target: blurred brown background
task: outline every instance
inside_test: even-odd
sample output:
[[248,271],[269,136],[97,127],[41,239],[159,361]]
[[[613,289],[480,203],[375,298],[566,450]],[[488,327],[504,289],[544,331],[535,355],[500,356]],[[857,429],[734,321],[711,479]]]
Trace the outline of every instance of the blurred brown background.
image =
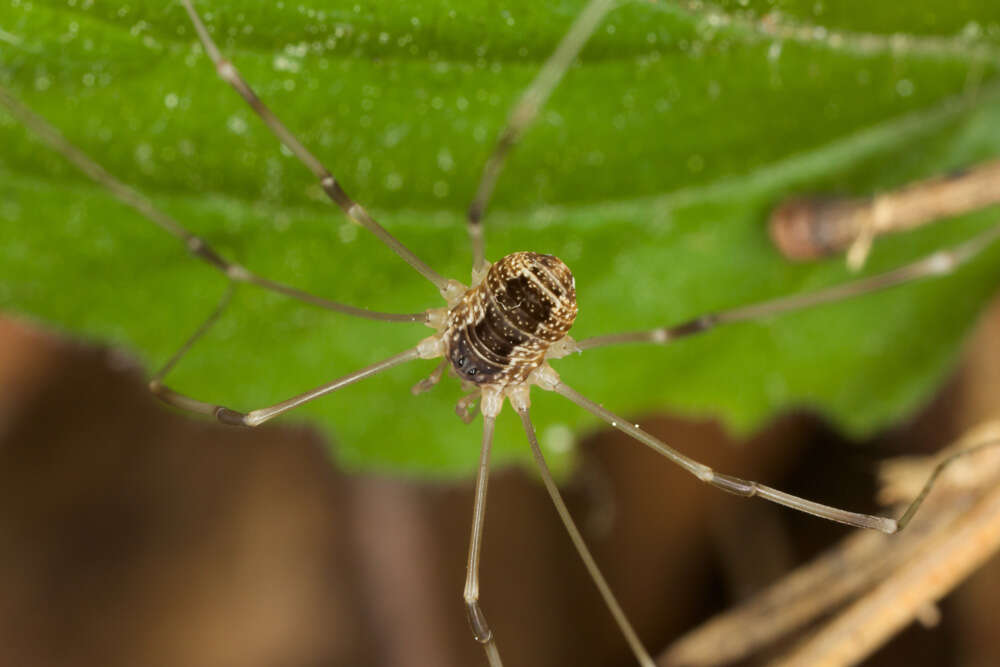
[[[110,350],[82,346],[11,319],[0,321],[0,665],[26,666],[465,666],[486,664],[467,627],[461,598],[472,501],[471,482],[443,486],[375,476],[346,476],[329,463],[322,439],[306,428],[279,426],[252,431],[215,425],[163,409],[145,391],[144,373]],[[774,580],[847,534],[846,529],[761,503],[743,501],[706,487],[620,434],[602,431],[586,439],[579,469],[564,491],[618,597],[654,655],[700,621]],[[671,444],[722,470],[855,510],[872,510],[876,460],[903,452],[933,452],[967,427],[1000,412],[1000,303],[984,316],[952,380],[926,412],[868,447],[844,442],[815,418],[791,415],[745,443],[733,443],[715,424],[646,416],[642,424]],[[632,659],[581,565],[540,484],[524,471],[503,469],[491,482],[483,559],[482,600],[507,665],[632,665]],[[996,559],[942,602],[943,619],[936,628],[911,627],[869,661],[872,665],[1000,665],[995,613],[1000,606],[1000,563]]]

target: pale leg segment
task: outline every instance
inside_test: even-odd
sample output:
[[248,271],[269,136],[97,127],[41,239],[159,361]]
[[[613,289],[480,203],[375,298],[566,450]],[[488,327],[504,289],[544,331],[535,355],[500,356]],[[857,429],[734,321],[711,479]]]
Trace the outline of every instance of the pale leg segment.
[[904,529],[911,521],[919,508],[927,497],[936,482],[945,469],[958,459],[985,449],[1000,445],[1000,439],[992,438],[981,444],[975,445],[952,453],[937,463],[917,496],[906,509],[897,522],[899,531]]
[[475,639],[483,645],[490,667],[502,667],[500,656],[494,640],[493,633],[481,608],[479,601],[479,569],[489,473],[489,462],[495,428],[495,416],[484,414],[483,420],[484,426],[481,453],[475,489],[475,496],[473,516],[467,564],[467,573],[463,595],[465,602],[468,618]]
[[232,281],[251,284],[329,310],[361,318],[384,321],[428,323],[429,313],[383,313],[332,301],[257,275],[240,265],[226,259],[203,239],[189,231],[173,217],[155,207],[151,201],[116,178],[84,153],[67,141],[58,130],[0,86],[0,102],[19,120],[47,144],[122,203],[128,206],[182,242],[190,254],[213,267]]
[[236,288],[231,282],[216,307],[206,319],[170,358],[158,372],[154,374],[150,381],[150,387],[154,384],[159,385],[164,377],[177,365],[181,359],[194,345],[197,341],[205,335],[208,331],[219,319],[231,301],[232,296]]
[[1000,439],[996,439],[952,453],[939,462],[928,477],[920,492],[898,519],[852,512],[799,497],[759,483],[720,473],[680,453],[638,427],[583,396],[560,381],[550,389],[563,396],[674,462],[702,481],[722,490],[745,498],[758,497],[795,510],[854,527],[874,530],[889,534],[901,531],[910,523],[944,470],[958,459],[986,448],[1000,445]]
[[814,292],[784,297],[703,315],[673,326],[644,331],[619,333],[597,336],[578,341],[579,351],[629,343],[667,344],[682,338],[707,332],[724,325],[744,321],[750,321],[847,299],[906,284],[920,279],[947,276],[982,253],[1000,238],[1000,225],[996,225],[949,249],[939,251],[913,262],[889,271]]
[[613,5],[613,0],[591,0],[577,17],[567,33],[514,107],[492,153],[485,164],[474,199],[468,210],[468,231],[473,253],[473,274],[482,273],[486,264],[484,253],[484,237],[481,220],[509,152],[534,121],[551,94],[598,25]]
[[587,570],[639,663],[643,667],[655,667],[655,663],[646,650],[603,576],[595,560],[590,552],[565,503],[551,474],[538,443],[528,407],[524,405],[516,408],[520,417],[544,484],[562,522]]
[[224,58],[192,4],[190,0],[181,0],[208,55],[214,65],[219,76],[233,87],[280,141],[314,174],[326,194],[348,217],[367,229],[415,270],[435,285],[444,296],[449,291],[451,282],[440,275],[424,262],[380,225],[362,206],[350,198],[326,167],[307,149],[260,99],[231,62]]
[[[150,384],[150,389],[155,396],[167,404],[193,412],[214,417],[223,424],[234,425],[257,426],[281,414],[322,396],[401,364],[420,358],[418,348],[413,348],[366,367],[274,405],[244,413],[239,412],[226,407],[194,399],[174,391],[160,382],[161,373]],[[183,349],[190,347],[190,341]]]
[[895,533],[900,527],[895,519],[847,511],[798,497],[758,483],[715,472],[712,468],[687,457],[638,427],[583,396],[568,386],[560,382],[553,390],[605,421],[612,426],[648,446],[689,472],[700,480],[727,492],[747,498],[756,496],[781,505],[826,519],[855,527],[877,530],[886,533]]

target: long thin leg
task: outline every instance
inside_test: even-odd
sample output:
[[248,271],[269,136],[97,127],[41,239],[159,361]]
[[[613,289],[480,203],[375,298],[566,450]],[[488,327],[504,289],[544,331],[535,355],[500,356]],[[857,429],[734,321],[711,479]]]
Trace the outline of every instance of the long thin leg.
[[686,470],[700,480],[730,493],[744,497],[758,497],[799,511],[844,524],[860,528],[872,529],[891,534],[902,530],[909,524],[943,471],[956,460],[985,448],[1000,445],[1000,439],[994,438],[987,441],[950,454],[936,465],[918,495],[905,510],[899,519],[856,513],[825,505],[783,492],[759,483],[716,472],[711,468],[684,455],[638,427],[583,396],[560,381],[553,390],[607,422],[613,427],[627,434],[651,448]]
[[117,179],[77,148],[71,144],[48,122],[10,94],[6,89],[0,86],[0,102],[18,119],[53,149],[78,168],[99,185],[107,189],[114,197],[181,241],[192,255],[212,266],[233,281],[252,284],[322,308],[361,318],[383,321],[414,322],[425,323],[428,317],[426,313],[381,313],[335,302],[256,275],[245,268],[224,258],[203,239],[190,232],[171,216],[154,206],[150,200]]
[[150,386],[161,385],[163,379],[176,365],[181,359],[194,345],[218,320],[229,304],[235,288],[231,283],[216,307],[206,319],[169,359],[152,377],[150,381]]
[[495,426],[495,417],[484,415],[484,427],[481,454],[475,490],[474,508],[467,565],[467,572],[463,596],[465,601],[468,618],[475,639],[483,645],[491,667],[503,667],[493,634],[479,603],[479,567],[485,512],[489,471],[489,462]]
[[645,431],[583,396],[560,381],[553,390],[620,430],[653,449],[704,482],[730,493],[748,498],[756,496],[796,510],[855,527],[872,529],[891,534],[900,529],[895,519],[851,512],[798,497],[758,483],[715,472],[712,468],[696,461],[675,450]]
[[182,0],[199,37],[219,76],[233,87],[283,144],[314,174],[327,196],[344,211],[347,216],[370,231],[409,265],[435,285],[441,293],[447,297],[453,288],[451,282],[436,272],[388,232],[359,204],[351,199],[328,170],[287,128],[259,98],[232,63],[224,58],[192,4],[190,0]]
[[655,664],[635,632],[598,567],[569,512],[553,479],[538,443],[534,427],[530,418],[530,410],[526,407],[518,410],[535,460],[546,488],[561,520],[591,577],[639,663],[644,667],[655,667]]
[[914,262],[890,271],[807,294],[789,296],[703,315],[677,325],[644,331],[603,335],[582,340],[577,343],[579,349],[583,350],[628,343],[643,343],[666,344],[681,338],[706,332],[727,324],[764,318],[778,314],[837,301],[897,286],[920,279],[948,275],[986,249],[1000,238],[1000,225],[997,225],[948,250],[941,250]]
[[473,253],[473,274],[485,269],[484,244],[481,220],[509,152],[536,118],[538,113],[598,25],[613,5],[613,0],[591,0],[589,4],[582,10],[560,43],[522,95],[512,111],[492,153],[485,164],[474,199],[468,211],[468,230]]
[[226,407],[194,399],[174,391],[157,379],[150,382],[150,390],[162,401],[175,407],[214,417],[223,424],[234,425],[257,426],[281,414],[317,398],[401,364],[420,358],[418,348],[413,348],[349,374],[296,396],[271,406],[242,413]]

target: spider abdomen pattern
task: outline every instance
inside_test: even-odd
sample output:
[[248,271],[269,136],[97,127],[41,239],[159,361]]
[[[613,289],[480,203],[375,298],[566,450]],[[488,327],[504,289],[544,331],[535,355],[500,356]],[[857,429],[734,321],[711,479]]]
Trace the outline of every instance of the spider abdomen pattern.
[[577,312],[574,277],[568,267],[555,256],[529,252],[516,252],[491,265],[483,281],[472,287],[449,312],[446,330],[443,337],[447,358],[459,377],[475,384],[501,387],[524,382],[530,373],[541,364],[550,345],[564,337],[572,325]]

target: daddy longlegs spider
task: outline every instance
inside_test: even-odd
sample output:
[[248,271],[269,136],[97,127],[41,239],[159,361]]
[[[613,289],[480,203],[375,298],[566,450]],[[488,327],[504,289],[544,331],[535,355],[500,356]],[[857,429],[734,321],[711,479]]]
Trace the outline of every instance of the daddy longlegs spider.
[[373,218],[362,205],[353,200],[323,163],[280,121],[218,47],[190,0],[182,0],[200,41],[220,77],[234,89],[280,141],[316,178],[326,196],[356,223],[365,228],[438,290],[447,305],[416,313],[377,312],[320,297],[262,276],[231,260],[67,142],[58,131],[1,87],[0,102],[53,148],[120,200],[181,241],[192,255],[224,275],[232,285],[245,283],[344,315],[386,322],[424,323],[436,332],[404,351],[279,403],[243,412],[180,393],[165,384],[165,377],[216,321],[228,304],[231,288],[213,313],[150,380],[150,391],[171,406],[212,417],[227,425],[254,427],[324,395],[414,360],[445,358],[414,391],[428,391],[447,373],[461,377],[470,394],[460,402],[459,411],[468,421],[478,416],[472,406],[477,401],[483,424],[464,597],[473,636],[482,644],[490,666],[502,665],[498,644],[480,604],[478,575],[490,460],[496,418],[507,399],[519,416],[541,478],[574,545],[639,664],[648,667],[655,665],[609,588],[564,503],[538,443],[530,411],[530,386],[556,393],[669,459],[703,482],[741,497],[758,497],[806,513],[851,526],[893,533],[906,527],[943,468],[963,451],[942,463],[899,519],[856,513],[795,496],[759,483],[717,472],[682,453],[567,385],[548,362],[606,346],[636,343],[663,345],[733,323],[749,321],[867,294],[918,280],[948,275],[1000,239],[1000,226],[992,227],[967,241],[892,270],[815,292],[785,297],[711,313],[677,324],[643,331],[612,333],[576,341],[566,334],[576,315],[575,280],[567,267],[553,256],[526,252],[511,254],[492,264],[486,259],[483,218],[508,153],[536,119],[545,102],[612,5],[608,0],[590,0],[514,108],[485,167],[467,218],[473,258],[470,286],[439,274]]

